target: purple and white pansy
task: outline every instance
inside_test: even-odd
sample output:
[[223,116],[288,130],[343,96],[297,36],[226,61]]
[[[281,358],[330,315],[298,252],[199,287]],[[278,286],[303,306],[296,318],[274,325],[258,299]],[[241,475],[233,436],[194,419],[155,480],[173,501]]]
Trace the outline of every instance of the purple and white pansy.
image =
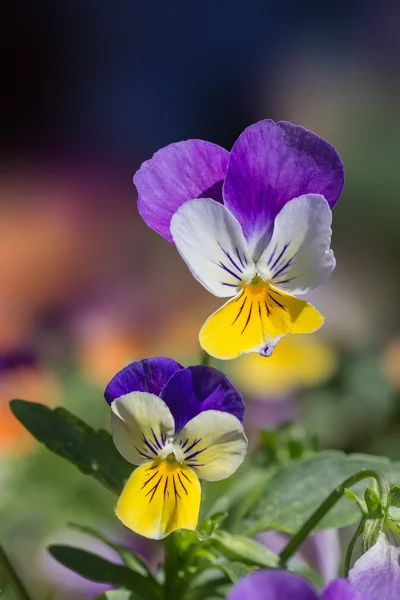
[[116,509],[117,516],[124,524],[135,532],[150,538],[160,539],[177,529],[195,529],[197,525],[201,494],[199,479],[213,481],[227,478],[243,463],[247,450],[247,441],[243,428],[244,405],[240,394],[225,375],[211,367],[199,366],[184,368],[172,359],[162,357],[147,359],[131,364],[118,373],[108,385],[105,391],[105,398],[111,405],[111,429],[114,442],[121,455],[128,461],[138,466],[129,479],[119,499]]
[[152,159],[144,162],[133,178],[138,192],[138,209],[145,222],[169,241],[174,243],[196,279],[215,296],[233,298],[207,320],[200,333],[200,343],[209,354],[222,359],[233,358],[245,352],[256,352],[269,355],[280,338],[288,333],[307,333],[317,330],[323,323],[323,316],[306,301],[295,298],[293,294],[301,295],[325,282],[334,268],[335,260],[330,248],[331,228],[331,210],[339,199],[344,183],[343,165],[337,151],[323,139],[302,127],[283,122],[264,120],[250,126],[241,134],[230,152],[212,143],[200,140],[190,140],[174,143],[156,152]]

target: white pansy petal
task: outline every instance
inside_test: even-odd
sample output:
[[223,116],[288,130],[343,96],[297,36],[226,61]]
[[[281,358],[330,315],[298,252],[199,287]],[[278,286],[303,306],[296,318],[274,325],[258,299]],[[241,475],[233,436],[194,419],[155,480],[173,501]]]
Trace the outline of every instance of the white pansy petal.
[[193,275],[206,289],[216,296],[221,297],[228,297],[236,294],[238,286],[245,277],[249,282],[255,273],[254,264],[249,254],[240,224],[223,205],[211,199],[201,198],[188,201],[181,206],[172,217],[171,224],[171,232],[173,240],[179,252],[187,264]]
[[273,235],[269,244],[257,263],[257,270],[278,289],[295,294],[303,294],[325,282],[335,267],[335,260],[333,252],[330,248],[332,215],[330,207],[324,197],[316,194],[309,194],[293,199],[285,205],[275,219]]
[[122,456],[128,461],[137,465],[143,464],[154,459],[163,447],[167,439],[173,437],[175,425],[174,419],[167,405],[156,395],[144,392],[132,392],[114,400],[111,405],[111,430],[114,443]]
[[242,463],[246,455],[247,449],[247,441],[242,424],[236,417],[227,412],[208,410],[199,414],[188,422],[177,437],[176,444],[180,446],[182,451],[184,464],[192,468],[199,478],[211,481],[224,479],[233,474]]

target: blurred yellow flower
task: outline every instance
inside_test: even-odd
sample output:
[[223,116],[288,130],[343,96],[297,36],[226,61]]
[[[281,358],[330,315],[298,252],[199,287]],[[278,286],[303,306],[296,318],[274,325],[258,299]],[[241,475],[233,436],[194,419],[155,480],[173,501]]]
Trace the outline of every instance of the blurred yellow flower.
[[306,387],[321,384],[332,376],[337,366],[337,356],[334,348],[325,341],[315,336],[298,335],[284,337],[276,347],[271,357],[266,358],[256,354],[245,354],[230,363],[229,373],[236,386],[246,395],[257,397],[269,395],[282,395]]
[[93,328],[89,335],[84,335],[79,341],[78,359],[81,369],[85,376],[95,384],[103,387],[111,378],[115,373],[140,356],[144,353],[143,345],[127,332],[122,332],[118,327],[112,328],[104,327],[99,323],[97,328]]

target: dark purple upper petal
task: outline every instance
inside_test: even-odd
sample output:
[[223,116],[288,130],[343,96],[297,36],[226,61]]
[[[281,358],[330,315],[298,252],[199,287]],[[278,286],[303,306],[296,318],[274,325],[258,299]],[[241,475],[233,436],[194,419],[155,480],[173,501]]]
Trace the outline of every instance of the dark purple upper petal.
[[156,152],[151,159],[143,163],[134,176],[134,180],[138,193],[138,210],[145,223],[171,242],[170,225],[171,217],[184,202],[201,197],[206,197],[222,202],[222,184],[226,171],[230,152],[219,146],[203,140],[188,140],[169,145]]
[[364,593],[357,590],[349,584],[345,579],[339,579],[329,584],[322,596],[321,600],[374,600],[369,596],[365,595]]
[[342,162],[334,147],[320,137],[302,127],[283,121],[275,123],[271,120],[264,120],[248,127],[239,137],[232,149],[223,189],[224,203],[241,224],[246,238],[254,250],[262,236],[271,229],[275,217],[287,202],[299,196],[311,193],[323,195],[332,209],[338,200],[344,186],[344,171]]
[[179,432],[187,422],[200,413],[206,410],[214,410],[232,413],[242,422],[244,414],[244,406],[241,395],[226,376],[219,371],[211,367],[201,366],[194,366],[176,372],[167,383],[160,396],[168,406],[175,420],[175,433]]
[[109,405],[115,399],[121,396],[134,391],[143,391],[160,396],[162,390],[170,378],[178,371],[184,369],[181,365],[172,359],[165,357],[154,357],[135,362],[130,364],[115,375],[106,387],[104,395]]
[[311,586],[309,582],[297,575],[288,571],[280,570],[260,570],[252,573],[239,580],[228,595],[227,600],[318,600],[318,596]]

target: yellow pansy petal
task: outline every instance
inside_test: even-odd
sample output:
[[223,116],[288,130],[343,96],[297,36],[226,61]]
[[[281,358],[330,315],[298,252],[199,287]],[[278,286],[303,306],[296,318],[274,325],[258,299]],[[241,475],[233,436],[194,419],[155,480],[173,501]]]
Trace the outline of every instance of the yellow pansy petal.
[[277,290],[272,286],[259,280],[245,286],[239,295],[226,303],[223,307],[210,316],[200,331],[199,337],[202,348],[211,355],[220,359],[231,359],[247,352],[259,352],[270,342],[276,340],[289,333],[309,333],[315,331],[321,327],[324,321],[323,316],[309,303]]
[[177,529],[185,529],[194,530],[197,526],[200,504],[201,490],[198,478],[191,469],[174,461],[170,462],[166,459],[148,463],[137,468],[130,477],[118,501],[115,513],[122,523],[133,531],[148,538],[161,539]]

